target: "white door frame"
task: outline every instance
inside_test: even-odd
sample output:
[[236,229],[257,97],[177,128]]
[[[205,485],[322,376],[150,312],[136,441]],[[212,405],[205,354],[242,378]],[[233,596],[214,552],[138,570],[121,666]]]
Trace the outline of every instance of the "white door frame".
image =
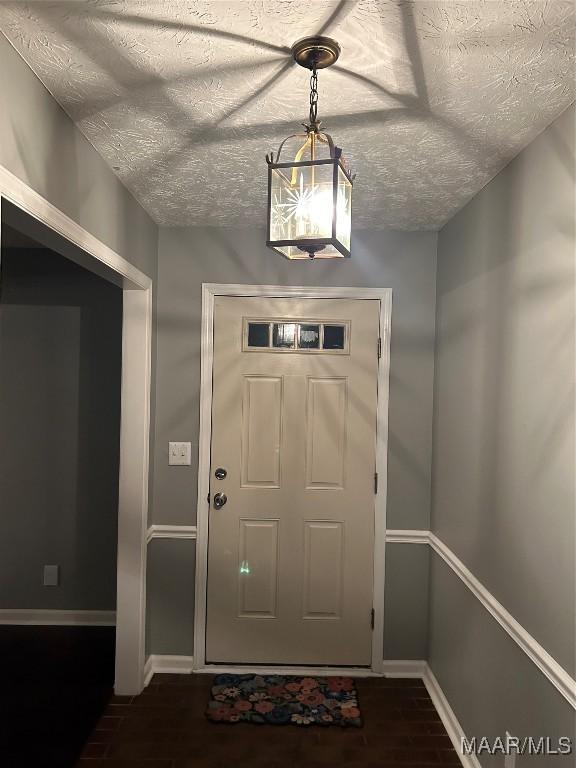
[[380,301],[380,318],[381,356],[378,374],[376,469],[379,480],[378,492],[375,498],[374,583],[373,599],[374,615],[371,668],[317,668],[320,674],[342,674],[343,670],[358,675],[383,674],[384,591],[387,477],[388,414],[392,288],[312,287],[227,284],[206,284],[202,285],[200,416],[195,589],[194,644],[194,672],[242,671],[274,672],[280,670],[287,674],[314,673],[314,667],[290,667],[284,666],[256,667],[207,664],[205,658],[207,584],[208,535],[211,437],[214,303],[216,296],[262,297],[283,298],[374,299]]
[[140,693],[144,685],[146,538],[148,498],[152,314],[152,283],[151,279],[96,238],[0,164],[0,205],[7,200],[81,249],[90,258],[84,258],[79,253],[78,264],[101,275],[103,265],[119,275],[123,291],[123,316],[119,495],[118,525],[115,690],[117,694],[134,695]]

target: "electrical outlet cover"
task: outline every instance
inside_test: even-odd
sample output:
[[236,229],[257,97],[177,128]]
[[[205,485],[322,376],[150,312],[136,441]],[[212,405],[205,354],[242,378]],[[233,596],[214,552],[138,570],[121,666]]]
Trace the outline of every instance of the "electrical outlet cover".
[[43,586],[59,586],[59,565],[45,565],[43,575]]

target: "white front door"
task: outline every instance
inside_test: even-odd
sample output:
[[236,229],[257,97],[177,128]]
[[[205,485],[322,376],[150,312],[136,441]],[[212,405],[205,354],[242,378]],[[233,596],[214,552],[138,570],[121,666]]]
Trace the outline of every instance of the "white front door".
[[216,297],[215,301],[210,501],[208,559],[206,657],[208,663],[370,666],[372,631],[377,380],[380,301],[371,300]]

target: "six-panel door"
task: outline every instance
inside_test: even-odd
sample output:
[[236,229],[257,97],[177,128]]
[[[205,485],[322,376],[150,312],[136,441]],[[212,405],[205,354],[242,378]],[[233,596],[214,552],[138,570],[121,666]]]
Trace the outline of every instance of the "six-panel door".
[[[227,501],[220,509],[211,504],[209,522],[206,662],[307,665],[370,665],[374,534],[374,499],[379,309],[378,300],[284,299],[217,297],[215,301],[211,477],[211,499],[225,493]],[[219,480],[214,475],[218,468],[226,470],[226,477]]]

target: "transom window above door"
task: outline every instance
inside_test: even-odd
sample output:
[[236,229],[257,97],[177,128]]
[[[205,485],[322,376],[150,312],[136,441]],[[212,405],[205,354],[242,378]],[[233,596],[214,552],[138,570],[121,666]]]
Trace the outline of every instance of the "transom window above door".
[[242,347],[244,351],[251,351],[325,353],[348,354],[349,350],[350,325],[349,321],[338,321],[291,319],[265,319],[243,318],[243,339]]

